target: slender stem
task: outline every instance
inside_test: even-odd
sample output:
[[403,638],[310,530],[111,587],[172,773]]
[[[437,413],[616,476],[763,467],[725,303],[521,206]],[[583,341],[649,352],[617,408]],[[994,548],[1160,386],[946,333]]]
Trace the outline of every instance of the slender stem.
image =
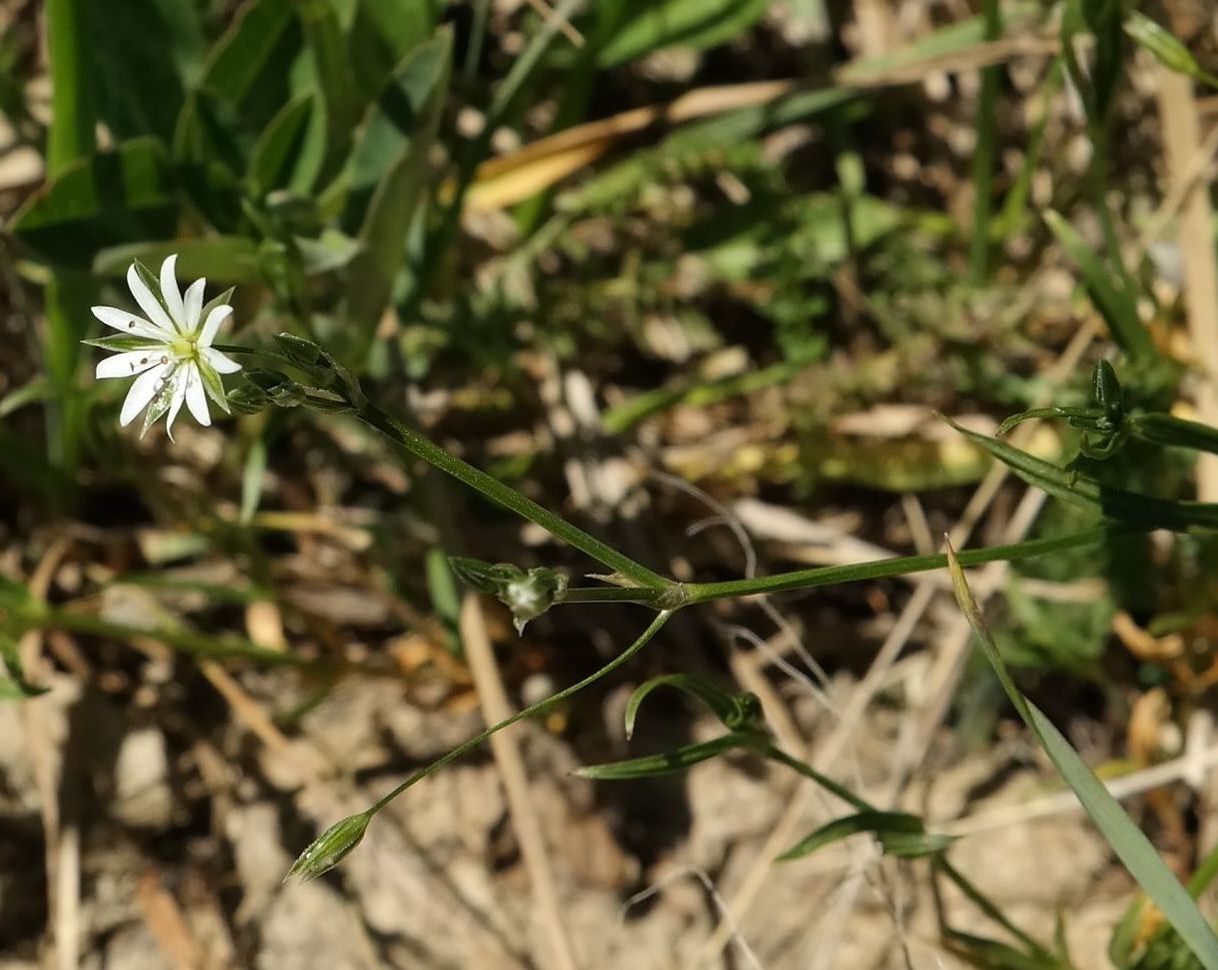
[[[973,283],[980,284],[984,282],[988,274],[994,169],[998,128],[997,105],[1002,68],[996,64],[981,70],[981,84],[976,120],[977,140],[973,162],[974,216],[970,255],[970,270]],[[987,42],[997,40],[1003,30],[998,0],[983,0],[984,38]]]
[[[684,604],[694,604],[719,599],[812,588],[832,584],[898,576],[938,569],[947,568],[947,559],[944,553],[920,556],[898,557],[850,565],[821,567],[778,574],[768,577],[712,583],[687,584],[682,587],[686,595]],[[963,566],[975,566],[999,560],[1016,561],[1063,550],[1095,544],[1123,529],[1105,525],[1063,536],[965,551],[957,556]]]
[[771,743],[760,749],[762,754],[774,761],[781,763],[812,780],[830,792],[860,811],[878,811],[875,807],[843,786],[824,775],[802,761],[788,754]]
[[525,708],[498,722],[413,774],[398,786],[368,808],[366,814],[370,816],[378,812],[408,789],[480,745],[493,735],[519,721],[544,712],[564,701],[625,664],[650,642],[672,615],[672,611],[662,611],[655,616],[650,624],[636,640],[619,655],[587,677],[544,700]]
[[474,0],[473,18],[463,70],[463,76],[462,80],[467,98],[471,92],[481,58],[490,4],[489,0]]
[[952,865],[947,860],[945,855],[941,853],[935,857],[935,864],[984,914],[1003,928],[1032,951],[1039,959],[1046,960],[1053,958],[1048,950],[1007,918],[998,907]]
[[582,603],[634,603],[661,608],[659,601],[666,595],[667,591],[663,589],[650,587],[632,587],[601,586],[597,587],[571,587],[566,590],[561,599],[561,604]]
[[418,432],[371,404],[363,404],[356,414],[365,422],[400,445],[405,450],[481,493],[488,499],[542,527],[555,536],[641,586],[661,590],[673,588],[675,584],[538,504],[495,478],[447,452]]

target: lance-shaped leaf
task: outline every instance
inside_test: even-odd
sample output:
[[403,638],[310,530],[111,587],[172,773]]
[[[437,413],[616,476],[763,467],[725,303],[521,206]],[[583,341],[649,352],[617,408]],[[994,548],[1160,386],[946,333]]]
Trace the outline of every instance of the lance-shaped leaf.
[[1218,78],[1203,69],[1189,50],[1175,35],[1151,18],[1136,9],[1131,9],[1124,17],[1123,26],[1125,33],[1153,55],[1165,67],[1213,87],[1218,87]]
[[938,853],[955,840],[952,836],[927,832],[922,819],[914,815],[901,812],[863,811],[833,820],[820,827],[778,857],[778,861],[786,861],[805,856],[825,846],[854,835],[866,832],[876,836],[884,853],[907,859]]
[[1204,452],[1218,454],[1218,429],[1198,422],[1177,418],[1167,413],[1151,412],[1127,418],[1127,424],[1132,435],[1148,442],[1161,445],[1181,447]]
[[1012,703],[1113,850],[1132,875],[1156,904],[1206,970],[1218,970],[1218,938],[1188,892],[1166,865],[1146,836],[1133,822],[1052,722],[1018,690],[982,617],[959,562],[949,542],[947,553],[950,572],[957,601],[973,629],[987,659]]
[[361,330],[361,341],[366,347],[390,297],[394,278],[402,268],[409,231],[426,192],[429,155],[439,122],[451,64],[451,34],[445,30],[407,55],[370,114],[360,140],[353,153],[351,165],[351,205],[361,206],[359,235],[362,251],[351,262],[347,292],[347,314]]
[[751,746],[751,737],[741,733],[732,733],[708,741],[691,744],[669,751],[632,759],[580,768],[574,772],[582,777],[597,780],[624,780],[667,775],[681,772],[700,762],[705,761],[731,750]]
[[1194,527],[1218,528],[1218,504],[1187,501],[1171,501],[1115,488],[1081,476],[1038,458],[1003,441],[967,429],[953,423],[953,427],[988,451],[1009,467],[1022,479],[1071,504],[1093,509],[1109,517],[1150,528],[1162,528],[1181,531]]
[[173,233],[178,207],[167,159],[159,143],[151,138],[139,138],[118,145],[113,151],[96,154],[71,164],[26,203],[11,222],[13,233],[26,245],[57,264],[88,268],[99,250],[135,239],[164,239]]
[[640,685],[632,694],[627,704],[625,714],[625,733],[628,740],[632,737],[639,708],[644,700],[657,688],[666,686],[678,689],[702,702],[731,731],[761,728],[761,708],[759,699],[753,694],[728,692],[708,679],[688,674],[672,674],[655,677]]
[[19,700],[38,696],[47,692],[48,688],[39,687],[28,682],[25,678],[17,642],[6,634],[0,632],[0,657],[3,661],[4,674],[0,676],[0,700]]
[[1047,224],[1063,247],[1079,267],[1088,293],[1109,326],[1117,342],[1131,357],[1154,359],[1158,353],[1137,311],[1136,296],[1126,291],[1120,282],[1120,278],[1070,224],[1058,212],[1048,211],[1044,217]]

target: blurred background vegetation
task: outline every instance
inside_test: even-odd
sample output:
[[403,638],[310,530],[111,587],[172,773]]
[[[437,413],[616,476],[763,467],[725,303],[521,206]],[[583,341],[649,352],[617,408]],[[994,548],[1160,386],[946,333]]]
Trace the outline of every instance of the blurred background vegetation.
[[[589,572],[592,564],[394,450],[354,420],[282,409],[141,438],[116,423],[124,388],[92,380],[93,304],[127,306],[126,267],[178,252],[180,277],[236,290],[228,342],[260,345],[282,330],[316,339],[359,373],[370,396],[461,455],[665,574],[702,581],[935,550],[944,531],[975,545],[1078,530],[1097,514],[1032,498],[938,416],[990,433],[1012,411],[1087,402],[1094,361],[1115,358],[1129,403],[1218,423],[1206,370],[1218,348],[1218,289],[1209,203],[1218,47],[1212,8],[1197,2],[889,0],[435,0],[2,0],[0,11],[0,651],[0,954],[5,966],[189,967],[548,966],[517,841],[489,754],[419,788],[348,868],[310,887],[279,888],[282,871],[324,823],[371,800],[481,725],[486,700],[472,687],[448,554]],[[1132,887],[1069,808],[1046,809],[1053,785],[984,664],[971,662],[941,580],[917,578],[836,587],[683,614],[631,668],[521,734],[578,966],[875,966],[1100,967]],[[1197,536],[1122,539],[985,574],[995,637],[1028,691],[1103,774],[1129,776],[1193,755],[1135,806],[1174,871],[1188,877],[1213,845],[1216,789],[1205,771],[1218,646],[1213,608],[1218,548]],[[647,675],[688,670],[759,693],[776,731],[855,787],[965,833],[958,866],[1046,945],[1039,950],[915,868],[844,848],[822,865],[769,866],[765,838],[783,823],[809,830],[825,810],[743,758],[699,766],[687,777],[598,785],[570,777],[573,767],[700,739],[704,720],[675,698],[626,747],[619,726],[626,695]],[[489,603],[486,621],[512,705],[528,704],[598,667],[637,634],[637,607],[569,607],[537,619],[520,639]],[[1165,498],[1215,500],[1213,476],[1185,455],[1133,442],[1105,462],[1079,453],[1076,429],[1030,427],[1023,447],[1105,481]],[[1149,916],[1112,953],[1121,967],[1183,958]]]

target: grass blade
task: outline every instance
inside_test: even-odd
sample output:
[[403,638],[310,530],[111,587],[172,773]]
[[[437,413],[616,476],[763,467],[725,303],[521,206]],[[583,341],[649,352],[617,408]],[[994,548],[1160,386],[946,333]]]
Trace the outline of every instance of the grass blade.
[[1168,868],[1143,832],[1137,827],[1051,721],[1018,690],[982,617],[957,557],[949,542],[947,555],[957,601],[977,636],[986,657],[1015,708],[1031,729],[1059,772],[1126,868],[1158,906],[1206,970],[1218,970],[1218,938],[1185,888]]

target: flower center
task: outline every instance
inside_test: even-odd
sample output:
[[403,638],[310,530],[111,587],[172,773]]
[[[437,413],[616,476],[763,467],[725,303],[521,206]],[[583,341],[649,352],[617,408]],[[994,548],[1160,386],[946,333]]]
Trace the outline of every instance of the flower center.
[[169,345],[169,349],[172,356],[179,360],[185,360],[194,359],[198,352],[196,338],[192,335],[183,335],[175,338]]

